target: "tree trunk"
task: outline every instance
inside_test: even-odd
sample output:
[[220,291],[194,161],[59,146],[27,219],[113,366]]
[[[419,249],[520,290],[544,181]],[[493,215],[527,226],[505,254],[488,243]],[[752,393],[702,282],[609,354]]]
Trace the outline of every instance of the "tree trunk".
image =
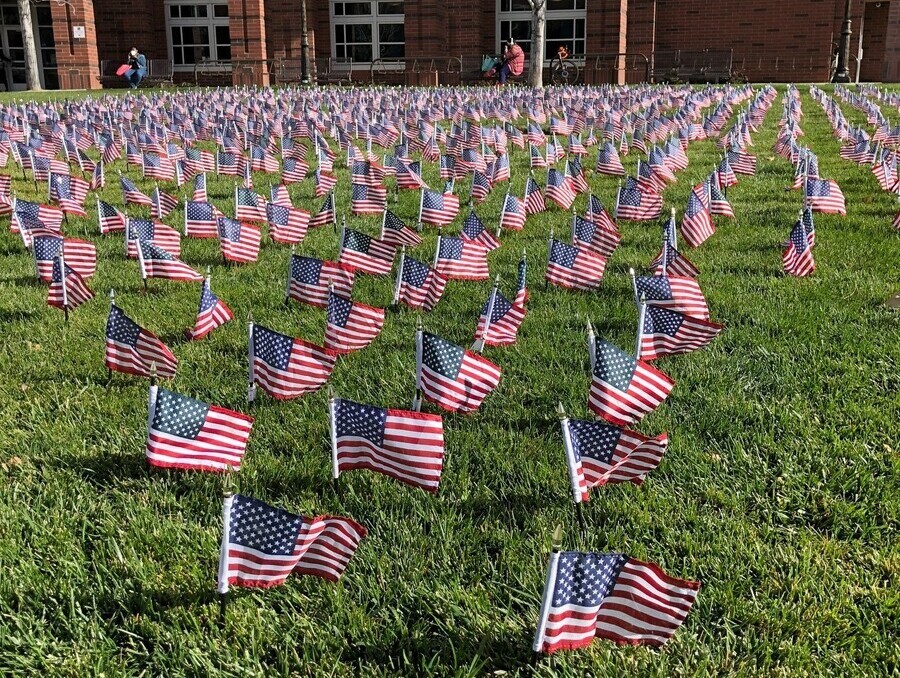
[[546,0],[532,0],[531,50],[530,57],[530,65],[528,81],[531,87],[538,88],[543,88],[543,65],[546,37]]
[[30,0],[17,0],[20,19],[22,37],[24,49],[26,84],[28,90],[33,91],[41,90],[40,75],[37,58],[37,52],[32,24],[32,17]]

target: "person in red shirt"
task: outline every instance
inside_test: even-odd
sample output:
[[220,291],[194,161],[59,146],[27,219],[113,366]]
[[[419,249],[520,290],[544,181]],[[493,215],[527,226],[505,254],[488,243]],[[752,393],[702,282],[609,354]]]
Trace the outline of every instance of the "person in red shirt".
[[507,43],[504,53],[503,62],[499,70],[499,81],[500,85],[505,84],[507,79],[510,75],[515,76],[521,75],[523,71],[525,55],[521,47],[510,37]]

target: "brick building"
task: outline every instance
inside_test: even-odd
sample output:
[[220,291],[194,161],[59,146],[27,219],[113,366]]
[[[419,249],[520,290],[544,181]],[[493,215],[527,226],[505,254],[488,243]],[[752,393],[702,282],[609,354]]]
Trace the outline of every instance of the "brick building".
[[[646,70],[659,76],[703,60],[703,49],[729,56],[733,71],[753,81],[826,81],[840,30],[845,0],[722,0],[712,3],[690,0],[548,0],[548,55],[564,43],[575,53],[592,55],[624,53],[628,56],[602,62],[617,66],[594,74],[594,80],[618,81],[643,79]],[[301,50],[300,0],[147,0],[125,4],[117,0],[37,0],[31,18],[39,44],[42,80],[47,88],[99,88],[102,63],[119,64],[132,45],[139,46],[150,59],[171,59],[177,80],[192,81],[200,76],[222,82],[269,84],[287,72],[284,64],[297,64]],[[354,79],[366,80],[373,59],[416,59],[450,55],[462,58],[462,80],[477,72],[483,53],[497,53],[501,40],[512,34],[529,52],[530,14],[527,0],[307,0],[311,53],[323,69],[328,58],[353,58]],[[851,73],[863,80],[900,81],[900,0],[852,2]],[[13,60],[5,67],[7,82],[20,89],[24,82],[20,21],[15,0],[0,0],[0,35],[4,52]],[[404,65],[392,64],[378,69],[403,73]]]

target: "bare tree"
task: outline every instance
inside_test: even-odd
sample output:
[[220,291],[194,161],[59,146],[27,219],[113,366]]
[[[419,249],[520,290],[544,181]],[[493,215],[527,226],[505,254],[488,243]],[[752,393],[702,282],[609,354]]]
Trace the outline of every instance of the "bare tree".
[[40,75],[37,58],[37,52],[32,24],[32,17],[30,0],[17,0],[24,50],[26,84],[28,90],[34,91],[41,90]]
[[546,37],[546,0],[527,0],[532,10],[530,67],[528,80],[530,87],[543,88],[543,66]]

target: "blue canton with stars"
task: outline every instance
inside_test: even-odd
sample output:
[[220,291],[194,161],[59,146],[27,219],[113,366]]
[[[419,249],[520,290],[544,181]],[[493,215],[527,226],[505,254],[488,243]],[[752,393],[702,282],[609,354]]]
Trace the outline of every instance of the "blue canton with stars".
[[470,238],[475,239],[482,233],[485,231],[484,225],[474,211],[471,211],[465,220],[462,229],[463,233]]
[[385,409],[341,399],[336,403],[336,429],[337,437],[347,436],[364,438],[379,447],[383,445],[387,414],[387,410]]
[[258,202],[257,195],[254,191],[238,185],[237,190],[237,205],[246,206],[258,207]]
[[141,256],[145,261],[154,260],[174,261],[175,257],[162,248],[148,241],[140,240],[138,244]]
[[284,226],[288,224],[289,218],[289,211],[287,207],[281,205],[277,205],[273,203],[267,203],[266,208],[268,221],[277,225]]
[[242,546],[272,555],[289,556],[294,552],[303,522],[302,517],[268,505],[260,501],[241,495],[236,495],[231,506],[230,520],[229,543]]
[[385,210],[384,227],[392,230],[401,231],[405,229],[405,225],[399,217],[390,210]]
[[[512,305],[498,289],[495,294],[494,305],[491,313],[490,322],[494,323],[502,319],[509,311],[512,307]],[[486,315],[491,303],[491,298],[490,295],[481,312],[482,315]]]
[[426,190],[424,193],[422,205],[423,209],[432,210],[444,210],[443,198],[443,194],[430,190]]
[[807,195],[811,197],[829,197],[831,193],[829,180],[809,178],[807,181]]
[[440,246],[438,258],[448,260],[461,260],[462,256],[464,243],[461,239],[453,237],[441,237]]
[[200,301],[199,312],[202,313],[211,309],[218,303],[218,298],[211,290],[208,281],[204,281]]
[[402,281],[407,284],[417,288],[423,287],[427,278],[430,268],[417,260],[407,256],[404,258],[403,265]]
[[636,278],[636,287],[639,296],[644,295],[645,299],[649,301],[667,301],[673,298],[670,284],[667,276],[640,276]]
[[142,241],[153,240],[155,233],[155,228],[153,220],[128,218],[128,239],[131,240],[137,239]]
[[141,330],[140,326],[129,318],[116,306],[112,306],[108,318],[106,332],[107,339],[132,347],[136,346]]
[[637,361],[617,347],[602,339],[597,339],[596,344],[596,361],[594,372],[596,377],[621,391],[627,391],[631,383],[637,365]]
[[599,606],[615,585],[617,579],[628,558],[622,554],[613,553],[607,554],[571,552],[562,552],[559,557],[552,603],[554,607],[570,605],[589,608]]
[[239,242],[241,234],[241,224],[239,221],[226,217],[219,217],[217,222],[219,237],[234,242]]
[[188,201],[186,208],[186,217],[188,221],[197,221],[216,222],[215,211],[213,205],[209,203],[192,201]]
[[790,241],[798,254],[805,252],[808,246],[807,232],[802,221],[797,221],[791,231],[790,236]]
[[584,457],[595,459],[605,464],[610,464],[621,436],[622,428],[599,422],[580,420],[569,420],[569,429],[573,450],[577,459]]
[[320,273],[324,262],[320,259],[296,255],[292,255],[290,266],[290,274],[292,279],[297,281],[302,284],[310,284],[315,285],[319,283]]
[[344,248],[361,253],[368,253],[371,241],[371,237],[356,230],[346,229],[343,244]]
[[293,338],[268,329],[258,325],[253,326],[254,356],[259,359],[277,369],[287,370],[289,365],[294,342]]
[[56,259],[63,250],[63,238],[51,236],[40,236],[33,239],[33,247],[34,256],[37,261],[48,261]]
[[349,317],[353,305],[352,301],[346,299],[336,294],[331,293],[328,298],[326,315],[327,314],[327,323],[341,327],[345,326]]
[[157,393],[152,428],[157,431],[184,439],[196,439],[202,428],[209,410],[209,405],[186,396],[172,392],[160,387]]
[[684,321],[684,315],[675,311],[651,305],[646,305],[643,330],[643,334],[664,334],[674,337]]
[[550,257],[550,261],[555,264],[566,268],[573,269],[578,252],[577,248],[553,239],[551,246]]
[[457,379],[466,350],[434,335],[423,332],[423,354],[422,358],[423,364],[428,366],[433,371],[453,380]]
[[576,215],[574,218],[575,226],[575,236],[577,240],[588,243],[592,242],[596,230],[596,226],[594,223]]

